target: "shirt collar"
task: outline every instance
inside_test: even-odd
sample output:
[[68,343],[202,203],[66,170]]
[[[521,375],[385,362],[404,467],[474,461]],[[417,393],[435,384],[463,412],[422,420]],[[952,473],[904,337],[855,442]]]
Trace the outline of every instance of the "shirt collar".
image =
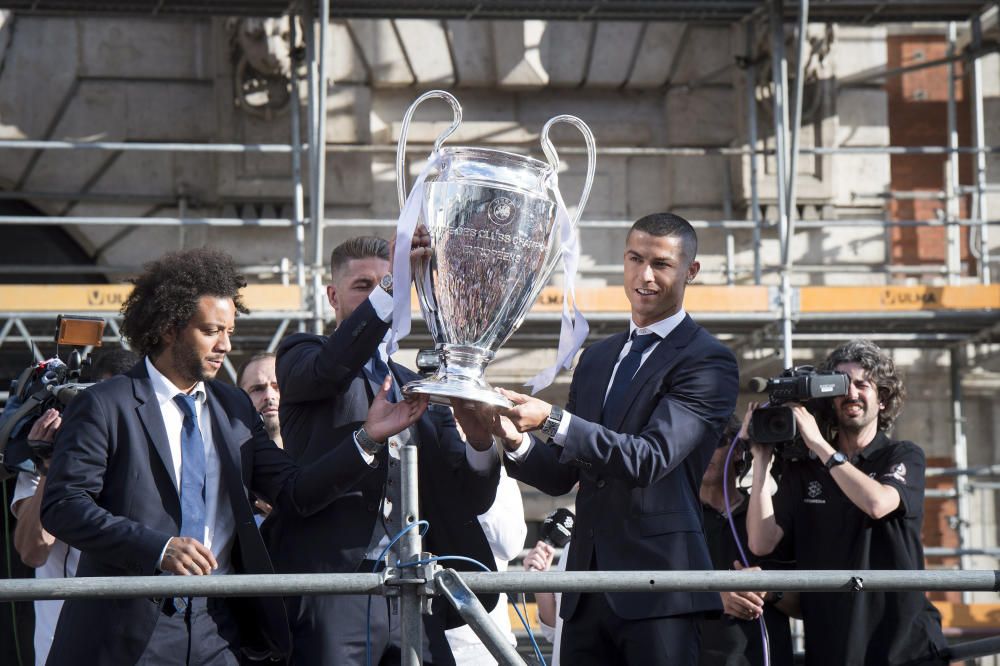
[[887,436],[883,431],[879,430],[873,440],[856,455],[861,459],[867,460],[871,458],[872,455],[889,444],[889,440]]
[[629,332],[630,336],[637,331],[641,334],[656,333],[661,339],[665,339],[686,317],[686,311],[681,307],[678,312],[664,319],[644,327],[638,327],[631,318]]
[[[178,388],[164,375],[156,368],[148,356],[145,359],[146,367],[159,403],[164,404],[173,401],[174,396],[185,392]],[[206,391],[204,382],[199,381],[194,387],[191,393],[199,403],[204,404],[206,397]]]

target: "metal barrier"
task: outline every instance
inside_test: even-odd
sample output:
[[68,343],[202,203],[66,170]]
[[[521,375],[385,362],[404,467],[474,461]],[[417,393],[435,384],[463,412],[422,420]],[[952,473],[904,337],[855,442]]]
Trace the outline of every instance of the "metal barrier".
[[[472,591],[478,593],[521,592],[659,592],[685,591],[749,591],[760,590],[817,592],[900,591],[1000,591],[1000,570],[920,571],[877,570],[692,571],[629,571],[460,573],[461,577]],[[345,594],[395,595],[403,585],[422,585],[427,581],[407,575],[405,584],[392,584],[400,569],[389,568],[380,574],[281,574],[259,575],[99,577],[84,578],[0,580],[0,601],[90,598],[131,598],[183,596],[209,597],[288,596]]]

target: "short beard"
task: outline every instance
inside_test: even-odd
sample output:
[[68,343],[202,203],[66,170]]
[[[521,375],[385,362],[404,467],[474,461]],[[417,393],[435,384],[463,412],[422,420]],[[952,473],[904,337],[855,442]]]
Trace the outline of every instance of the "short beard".
[[269,416],[267,415],[262,415],[266,432],[271,439],[275,440],[280,437],[280,423],[278,415]]
[[186,379],[196,383],[200,381],[208,381],[213,379],[217,373],[206,371],[201,358],[196,350],[189,348],[175,348],[175,361],[178,372]]

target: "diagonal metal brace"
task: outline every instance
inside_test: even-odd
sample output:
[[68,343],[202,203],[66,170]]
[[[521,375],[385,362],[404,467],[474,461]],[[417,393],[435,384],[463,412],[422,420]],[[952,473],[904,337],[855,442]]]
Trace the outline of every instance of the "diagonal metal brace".
[[520,656],[503,633],[490,618],[488,613],[457,572],[452,569],[440,569],[434,578],[438,591],[447,599],[480,639],[493,657],[503,666],[526,666],[526,663]]

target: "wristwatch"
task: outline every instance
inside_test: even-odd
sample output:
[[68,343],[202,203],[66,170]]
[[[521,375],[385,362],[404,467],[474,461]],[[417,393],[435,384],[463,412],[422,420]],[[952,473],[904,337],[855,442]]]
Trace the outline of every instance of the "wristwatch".
[[541,427],[541,432],[550,438],[554,437],[558,431],[563,415],[563,411],[560,407],[553,405],[549,414]]
[[831,469],[836,466],[846,463],[849,459],[841,452],[837,451],[827,459],[825,465],[827,469]]
[[379,453],[385,446],[387,442],[379,442],[375,440],[368,434],[363,426],[353,433],[355,441],[366,453],[373,456]]
[[393,296],[393,278],[391,273],[387,273],[380,279],[379,286],[388,294]]

